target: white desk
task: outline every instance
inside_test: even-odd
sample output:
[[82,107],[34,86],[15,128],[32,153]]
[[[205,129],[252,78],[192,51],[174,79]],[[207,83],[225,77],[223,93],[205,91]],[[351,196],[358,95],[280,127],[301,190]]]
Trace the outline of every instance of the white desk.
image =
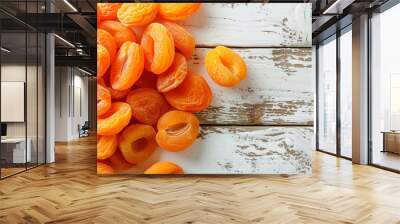
[[8,147],[12,146],[12,163],[20,163],[31,162],[31,156],[32,158],[31,149],[32,142],[30,138],[26,138],[27,142],[26,153],[25,155],[25,138],[4,138],[2,137],[1,141],[2,147],[7,147],[6,150],[10,149]]

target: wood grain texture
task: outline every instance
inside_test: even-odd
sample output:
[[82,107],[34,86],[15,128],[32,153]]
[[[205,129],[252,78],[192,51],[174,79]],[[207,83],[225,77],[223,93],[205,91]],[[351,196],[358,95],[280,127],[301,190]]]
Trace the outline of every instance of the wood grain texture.
[[287,177],[270,175],[199,176],[195,175],[182,177],[160,176],[156,178],[134,176],[115,176],[101,177],[96,175],[96,138],[84,138],[79,141],[56,146],[56,163],[40,167],[10,178],[0,181],[0,224],[29,223],[122,223],[159,224],[219,223],[223,224],[276,223],[285,224],[302,223],[306,224],[319,223],[330,224],[345,223],[398,224],[400,220],[400,196],[400,175],[382,170],[373,167],[353,164],[349,161],[318,152],[313,152],[313,172],[310,176],[296,175]]
[[146,168],[158,161],[170,161],[180,165],[186,174],[294,174],[303,173],[307,174],[311,172],[311,158],[313,129],[308,127],[268,127],[206,126],[201,128],[201,134],[195,143],[190,147],[184,151],[178,153],[168,152],[160,148],[145,162],[123,173],[142,174]]
[[201,10],[187,20],[181,23],[196,37],[197,46],[214,46],[219,45],[249,47],[311,47],[312,36],[311,29],[311,3],[288,4],[282,3],[212,3],[204,3]]
[[209,77],[204,65],[204,59],[206,54],[209,49],[205,48],[197,48],[192,60],[189,61],[189,67],[198,74],[201,74],[208,81],[213,93],[213,99],[212,103],[208,109],[197,114],[202,124],[247,125],[313,125],[314,100],[311,49],[288,48],[234,49],[243,58],[247,65],[248,71],[247,79],[243,81],[237,86],[233,88],[227,88],[219,86]]

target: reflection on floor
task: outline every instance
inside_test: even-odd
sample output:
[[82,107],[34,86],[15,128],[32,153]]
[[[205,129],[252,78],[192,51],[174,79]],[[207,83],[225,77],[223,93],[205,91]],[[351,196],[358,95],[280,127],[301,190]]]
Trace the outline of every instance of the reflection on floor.
[[400,171],[400,155],[398,154],[393,153],[389,152],[374,151],[373,158],[373,164],[379,165],[385,167],[386,167]]
[[0,223],[153,223],[317,223],[400,223],[400,200],[394,200],[400,197],[400,175],[370,166],[362,166],[353,164],[349,161],[315,151],[313,159],[313,174],[309,176],[250,175],[214,176],[149,177],[128,175],[120,176],[105,176],[101,177],[96,175],[96,139],[85,138],[79,141],[68,144],[56,144],[56,163],[39,167],[0,181]]
[[6,178],[4,177],[10,176],[17,173],[25,171],[27,166],[27,169],[29,169],[36,166],[36,164],[32,163],[28,163],[26,166],[26,168],[24,164],[19,164],[19,165],[15,167],[10,167],[9,165],[6,169],[5,167],[1,168],[1,178]]

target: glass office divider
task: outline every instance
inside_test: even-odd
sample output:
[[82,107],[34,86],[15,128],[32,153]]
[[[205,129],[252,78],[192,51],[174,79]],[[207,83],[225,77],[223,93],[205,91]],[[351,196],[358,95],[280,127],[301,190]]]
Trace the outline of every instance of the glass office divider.
[[[14,0],[16,1],[0,1],[0,83],[0,104],[1,137],[0,152],[0,178],[2,179],[15,174],[45,163],[46,156],[45,131],[46,119],[45,107],[46,91],[45,76],[46,54],[46,40],[44,32],[37,29],[31,26],[28,17],[36,18],[35,13],[43,13],[46,9],[44,0],[38,1]],[[34,13],[30,15],[26,13]]]
[[318,109],[317,107],[318,115],[318,150],[324,151],[329,153],[336,154],[337,147],[336,144],[336,94],[336,76],[337,78],[336,69],[336,34],[319,45],[318,50]]
[[340,107],[340,123],[341,121],[340,130],[341,139],[340,144],[340,155],[348,158],[352,158],[352,29],[351,25],[341,31],[340,42]]

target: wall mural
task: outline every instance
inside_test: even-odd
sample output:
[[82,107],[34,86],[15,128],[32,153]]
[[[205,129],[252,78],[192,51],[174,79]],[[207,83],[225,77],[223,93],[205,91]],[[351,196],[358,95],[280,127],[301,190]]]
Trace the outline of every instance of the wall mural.
[[311,4],[307,3],[132,3],[97,3],[98,26],[97,35],[97,117],[97,174],[294,174],[311,172],[311,161],[314,101],[311,48]]

